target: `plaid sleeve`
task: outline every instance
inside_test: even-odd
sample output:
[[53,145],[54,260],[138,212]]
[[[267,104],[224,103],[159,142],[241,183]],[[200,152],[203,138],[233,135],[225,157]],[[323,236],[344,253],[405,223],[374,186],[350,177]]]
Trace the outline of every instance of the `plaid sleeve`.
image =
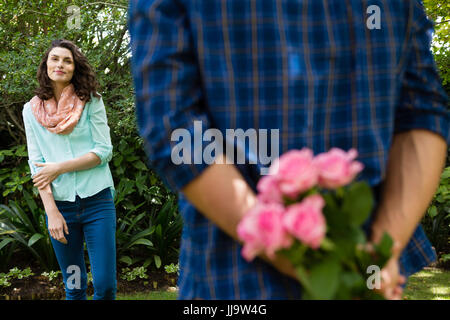
[[[165,183],[175,191],[181,189],[209,166],[201,159],[204,142],[200,134],[211,126],[208,117],[202,108],[203,95],[201,87],[199,71],[188,25],[189,22],[185,11],[178,1],[170,0],[160,0],[154,1],[142,0],[130,1],[128,20],[131,39],[132,61],[132,69],[136,94],[136,113],[139,131],[144,140],[146,151],[153,167]],[[182,141],[185,148],[181,151],[174,147],[179,146]],[[195,139],[194,131],[199,135],[201,139]],[[178,160],[182,157],[182,164]]]
[[410,47],[407,57],[404,76],[402,80],[402,84],[400,102],[397,107],[395,117],[395,133],[413,129],[426,129],[439,134],[450,144],[449,120],[449,114],[447,105],[448,98],[442,86],[437,70],[434,58],[430,48],[433,29],[433,24],[426,16],[423,6],[417,0],[414,10]]

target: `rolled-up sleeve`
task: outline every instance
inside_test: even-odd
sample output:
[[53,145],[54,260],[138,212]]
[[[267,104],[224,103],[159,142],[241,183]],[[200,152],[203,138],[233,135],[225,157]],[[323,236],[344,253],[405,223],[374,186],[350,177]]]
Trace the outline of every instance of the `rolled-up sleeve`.
[[433,55],[430,48],[433,29],[433,23],[427,18],[423,7],[415,0],[415,4],[412,28],[410,47],[407,54],[404,75],[402,81],[401,97],[398,105],[396,109],[395,120],[395,133],[415,129],[426,129],[441,135],[446,141],[449,146],[450,142],[448,98],[442,86]]
[[90,152],[95,153],[100,159],[102,165],[110,161],[112,157],[112,153],[113,147],[111,142],[110,133],[110,129],[107,123],[107,117],[105,107],[103,103],[102,98],[96,98],[92,97],[93,100],[90,106],[89,115],[90,121],[91,131],[94,147]]
[[31,176],[32,177],[39,172],[43,168],[39,167],[35,167],[34,163],[41,163],[46,162],[40,150],[30,122],[29,115],[26,111],[24,106],[22,113],[24,124],[26,136],[27,143],[28,159],[28,163],[30,168]]
[[[205,144],[201,138],[194,142],[194,128],[197,135],[201,124],[201,133],[210,128],[210,120],[204,109],[199,69],[192,42],[192,37],[186,12],[179,1],[168,0],[152,1],[137,1],[130,2],[129,15],[129,29],[131,37],[132,61],[132,66],[136,95],[136,112],[140,134],[144,140],[146,151],[152,165],[161,178],[172,190],[176,191],[181,189],[209,166],[203,161],[194,161],[194,154],[200,152]],[[172,147],[176,142],[171,141],[172,134],[178,128],[192,138],[185,142],[189,145],[183,157],[186,161],[174,163],[172,159]],[[195,127],[194,121],[199,121]]]

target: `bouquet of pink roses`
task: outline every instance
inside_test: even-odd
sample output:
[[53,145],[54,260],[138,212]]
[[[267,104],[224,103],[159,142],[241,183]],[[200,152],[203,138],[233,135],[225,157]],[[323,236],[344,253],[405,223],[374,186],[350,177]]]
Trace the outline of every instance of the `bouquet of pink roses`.
[[381,270],[391,255],[392,239],[386,233],[379,244],[374,245],[371,253],[367,249],[368,240],[361,226],[370,215],[374,202],[371,189],[367,183],[353,181],[364,165],[355,160],[358,151],[352,149],[348,152],[335,148],[314,157],[311,150],[305,148],[301,150],[292,150],[282,155],[269,169],[269,175],[262,177],[258,183],[258,204],[244,216],[237,228],[238,236],[244,243],[242,254],[245,259],[250,261],[263,251],[271,258],[277,251],[287,256],[296,269],[299,280],[304,290],[304,299],[382,299],[382,295],[371,289],[375,286],[368,282],[371,275],[368,270]]

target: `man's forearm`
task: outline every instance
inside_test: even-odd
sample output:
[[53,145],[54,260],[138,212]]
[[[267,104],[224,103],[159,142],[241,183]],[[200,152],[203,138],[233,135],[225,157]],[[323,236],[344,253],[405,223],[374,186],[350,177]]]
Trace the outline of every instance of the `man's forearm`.
[[60,174],[66,173],[69,172],[85,170],[92,168],[100,164],[101,162],[100,158],[94,153],[90,152],[86,154],[77,158],[76,158],[59,163],[59,168]]
[[[256,195],[239,172],[234,165],[226,164],[224,158],[221,158],[221,164],[214,164],[209,167],[199,176],[188,184],[182,191],[186,197],[202,214],[235,240],[239,241],[237,234],[237,226],[244,215],[256,204],[257,200]],[[295,270],[290,262],[283,256],[277,255],[270,260],[265,254],[261,254],[259,257],[270,263],[282,273],[291,277],[296,277]]]
[[377,243],[386,230],[399,245],[398,254],[405,247],[429,205],[437,189],[445,162],[447,147],[445,140],[435,133],[425,130],[413,130],[395,135],[390,151],[386,178],[382,192],[380,204],[372,228],[372,240]]
[[214,164],[207,168],[202,174],[189,184],[182,190],[188,200],[201,212],[210,220],[234,239],[238,240],[236,229],[239,222],[247,211],[256,204],[256,196],[234,165],[224,163],[222,164]]

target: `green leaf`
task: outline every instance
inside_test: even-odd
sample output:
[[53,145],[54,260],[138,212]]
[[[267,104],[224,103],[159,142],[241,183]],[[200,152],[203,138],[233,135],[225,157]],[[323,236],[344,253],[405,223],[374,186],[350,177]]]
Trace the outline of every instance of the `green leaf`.
[[147,167],[142,161],[138,160],[140,161],[133,162],[133,166],[137,169],[139,170],[143,170],[145,171],[149,169]]
[[39,240],[44,237],[42,234],[36,233],[29,239],[28,243],[28,247],[29,245],[30,247]]
[[149,240],[144,238],[140,238],[142,239],[139,239],[132,244],[140,244],[152,247],[153,245],[153,243]]
[[450,167],[449,167],[445,168],[445,169],[441,176],[441,179],[446,179],[450,178]]
[[315,266],[311,269],[311,273],[309,277],[309,281],[314,299],[333,299],[334,296],[338,288],[339,282],[339,275],[341,267],[338,261],[334,259],[327,259]]
[[428,213],[431,218],[434,218],[437,214],[438,213],[437,210],[436,206],[433,205],[428,209]]
[[5,238],[7,239],[3,239],[0,243],[0,249],[1,251],[3,247],[4,247],[11,242],[15,240],[16,239],[10,238]]
[[126,156],[125,158],[128,162],[132,162],[137,160],[140,158],[134,155],[128,155],[130,156]]
[[308,273],[305,268],[304,268],[301,266],[297,266],[296,269],[297,274],[300,282],[307,292],[311,295],[312,291],[311,285],[309,279]]
[[123,158],[121,155],[117,155],[119,156],[115,157],[113,162],[115,167],[116,167],[120,166],[121,162],[122,162]]
[[162,226],[159,224],[156,228],[156,233],[160,238],[162,235]]
[[132,259],[128,256],[123,256],[118,260],[125,263],[128,265],[128,266],[132,264]]
[[358,182],[349,186],[345,194],[342,206],[342,211],[349,217],[349,222],[355,225],[360,226],[366,221],[369,216],[373,206],[374,202],[371,188],[369,186],[366,182]]
[[381,269],[389,259],[391,255],[391,250],[393,245],[393,241],[390,235],[386,232],[385,231],[382,237],[382,238],[378,244],[374,244],[374,248],[378,259],[377,263]]
[[450,254],[445,254],[441,256],[442,261],[445,262],[449,260],[450,260]]
[[159,256],[158,255],[154,255],[154,259],[156,267],[159,269],[161,265],[161,260]]

